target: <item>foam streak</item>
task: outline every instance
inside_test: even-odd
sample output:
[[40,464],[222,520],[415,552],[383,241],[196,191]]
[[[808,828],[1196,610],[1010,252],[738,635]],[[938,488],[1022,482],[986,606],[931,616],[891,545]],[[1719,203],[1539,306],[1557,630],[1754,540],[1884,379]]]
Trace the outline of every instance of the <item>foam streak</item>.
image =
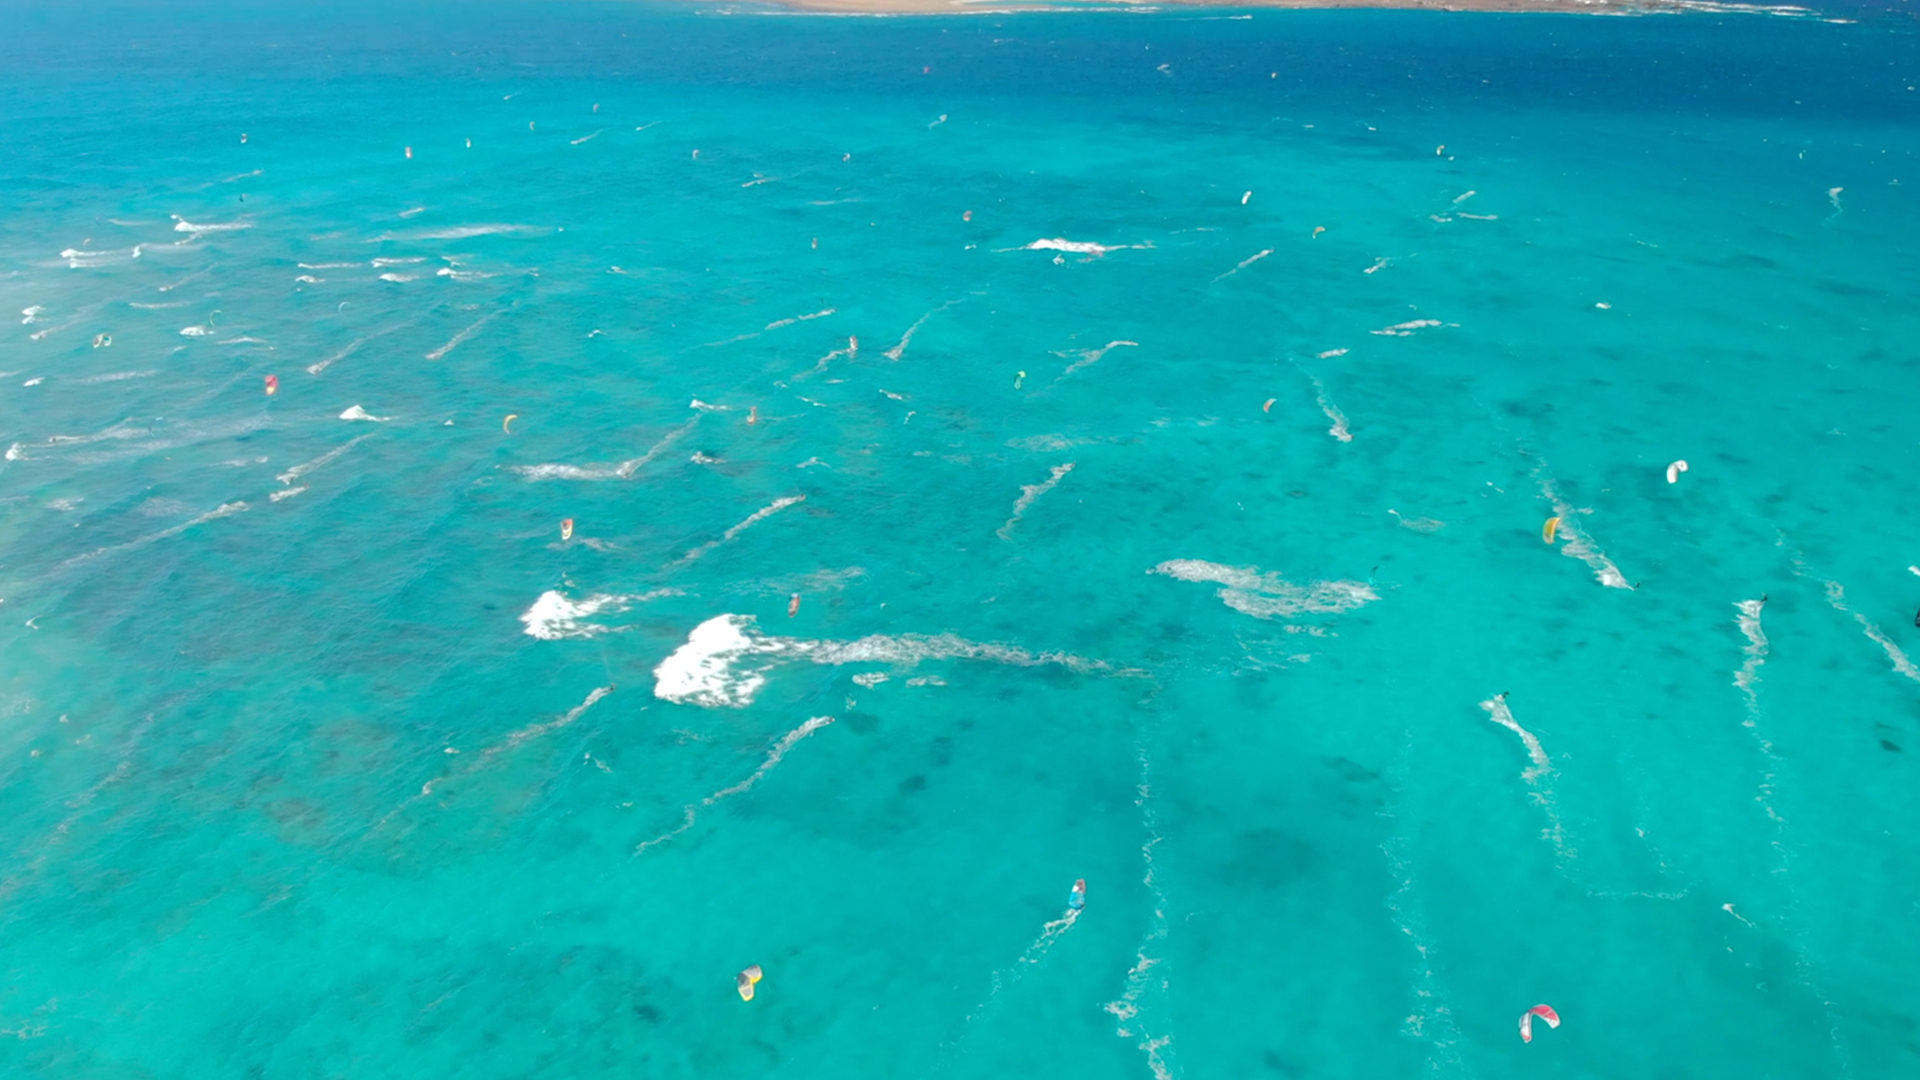
[[800,742],[818,730],[833,723],[836,718],[829,716],[818,716],[809,719],[784,735],[776,743],[758,769],[745,780],[708,795],[697,806],[690,804],[683,808],[683,819],[680,825],[666,833],[637,845],[635,855],[642,854],[650,848],[663,844],[691,828],[696,820],[699,809],[713,806],[726,799],[749,791],[780,763],[789,751]]
[[305,463],[294,466],[277,477],[283,484],[290,484],[295,480],[334,461],[346,453],[354,446],[373,435],[369,434],[356,437],[317,458]]
[[107,547],[68,559],[59,565],[58,569],[67,569],[100,558],[139,548],[155,542],[175,536],[203,523],[246,511],[250,507],[243,500],[225,504],[183,523],[131,541]]
[[1075,467],[1075,463],[1069,462],[1052,468],[1049,479],[1038,484],[1022,486],[1022,493],[1013,506],[1011,516],[996,533],[1002,540],[1011,540],[1012,529],[1019,522],[1035,500],[1053,489]]
[[805,501],[804,495],[782,497],[757,511],[729,529],[718,539],[689,550],[675,565],[679,566],[691,563],[722,544],[733,540],[740,534],[755,524],[790,506]]
[[429,360],[440,360],[469,338],[500,313],[494,312],[485,316],[459,332],[443,346],[426,354],[425,358]]

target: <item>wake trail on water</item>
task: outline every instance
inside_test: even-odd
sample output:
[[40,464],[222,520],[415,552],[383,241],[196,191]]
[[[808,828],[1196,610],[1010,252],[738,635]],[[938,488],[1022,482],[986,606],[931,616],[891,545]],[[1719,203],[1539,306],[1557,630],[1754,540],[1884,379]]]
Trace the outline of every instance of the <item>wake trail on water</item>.
[[1462,1037],[1435,971],[1437,949],[1428,929],[1411,852],[1413,840],[1404,836],[1392,836],[1380,846],[1397,887],[1384,901],[1396,929],[1405,935],[1418,957],[1417,971],[1411,987],[1414,1007],[1401,1024],[1401,1033],[1428,1045],[1426,1072],[1430,1077],[1457,1076],[1464,1072],[1464,1063],[1458,1047]]
[[687,804],[683,809],[683,820],[679,825],[665,833],[637,845],[634,854],[639,856],[651,848],[667,842],[687,831],[695,824],[699,810],[711,807],[726,799],[749,791],[774,769],[797,744],[815,732],[835,722],[835,717],[819,716],[811,718],[782,736],[776,743],[758,769],[744,780],[708,795],[697,804]]
[[450,340],[440,347],[425,354],[425,359],[436,361],[442,359],[471,337],[501,313],[493,311],[455,334]]
[[308,366],[305,370],[312,375],[319,375],[335,363],[352,355],[365,345],[371,342],[412,325],[419,320],[412,319],[361,337],[351,342],[330,357]]
[[907,329],[898,343],[882,353],[890,360],[899,361],[916,333],[932,316],[953,306],[962,301],[952,300],[924,314]]
[[1527,753],[1530,765],[1520,775],[1531,791],[1532,800],[1544,810],[1549,824],[1540,835],[1551,844],[1562,869],[1576,857],[1577,852],[1569,846],[1565,827],[1556,807],[1550,781],[1554,774],[1551,761],[1537,737],[1518,723],[1507,704],[1504,693],[1480,703],[1480,707],[1488,712],[1491,721],[1511,731],[1518,736]]
[[954,1042],[943,1047],[942,1061],[932,1070],[936,1073],[943,1071],[946,1058],[959,1052],[971,1036],[975,1025],[996,1012],[1003,993],[1019,983],[1028,968],[1038,964],[1057,941],[1073,928],[1085,909],[1068,909],[1058,918],[1044,924],[1039,935],[1010,967],[992,972],[988,996],[969,1012],[964,1020],[962,1034]]
[[57,565],[56,570],[66,570],[102,558],[141,548],[155,542],[173,537],[204,523],[237,514],[249,510],[249,504],[244,501],[236,501],[221,505],[188,521],[130,541],[97,549],[68,559]]
[[630,479],[671,447],[699,423],[700,416],[697,411],[692,418],[670,431],[640,456],[614,464],[593,464],[582,466],[560,463],[513,466],[509,469],[531,482],[551,480],[597,481],[619,479]]
[[1023,667],[1057,665],[1080,674],[1136,677],[1145,673],[1064,653],[1033,653],[1015,646],[970,641],[951,634],[872,635],[849,641],[817,640],[771,636],[757,631],[753,616],[722,614],[695,626],[684,643],[654,669],[657,699],[708,708],[740,708],[751,704],[772,669],[782,664],[801,661],[830,666],[879,662],[908,670],[926,660],[967,659]]
[[1632,590],[1636,587],[1628,582],[1618,568],[1579,523],[1578,515],[1591,512],[1574,508],[1562,498],[1551,478],[1536,470],[1536,475],[1542,494],[1553,506],[1555,515],[1559,518],[1559,535],[1565,539],[1559,546],[1562,555],[1580,560],[1592,570],[1596,580],[1606,587]]
[[1113,340],[1098,348],[1078,350],[1054,351],[1054,355],[1062,357],[1078,357],[1053,380],[1055,384],[1079,371],[1098,363],[1108,352],[1117,347],[1138,347],[1138,343],[1130,340]]
[[431,796],[436,787],[450,780],[465,778],[480,771],[504,754],[509,753],[532,741],[575,723],[600,701],[614,691],[615,687],[612,683],[593,689],[580,703],[566,713],[550,721],[535,723],[509,733],[499,741],[479,751],[469,764],[453,772],[446,773],[426,782],[418,793],[408,798],[382,818],[369,830],[370,834],[379,832],[397,816],[419,802]]
[[1155,1080],[1173,1080],[1180,1072],[1171,1052],[1173,1037],[1165,1014],[1171,981],[1162,969],[1166,957],[1153,955],[1163,949],[1169,934],[1167,898],[1157,876],[1154,853],[1161,841],[1149,759],[1143,742],[1138,745],[1136,754],[1140,769],[1135,804],[1140,809],[1144,839],[1141,849],[1144,882],[1152,899],[1153,911],[1149,927],[1137,946],[1135,964],[1128,970],[1121,996],[1105,1005],[1104,1010],[1115,1018],[1117,1037],[1137,1040],[1135,1046],[1145,1054],[1147,1068]]
[[294,466],[276,477],[283,484],[288,484],[332,462],[345,454],[360,442],[372,437],[370,433],[354,438],[317,458],[302,464]]
[[[1758,692],[1760,673],[1767,657],[1769,644],[1762,625],[1762,615],[1766,599],[1742,600],[1734,604],[1738,612],[1736,623],[1746,641],[1742,666],[1734,675],[1733,683],[1741,693],[1747,714],[1742,723],[1766,761],[1756,800],[1770,819],[1778,825],[1784,825],[1784,821],[1774,808],[1773,798],[1778,758],[1772,743],[1760,732],[1761,708]],[[1785,862],[1785,853],[1781,839],[1777,835],[1772,844]]]
[[1069,462],[1052,468],[1049,479],[1038,484],[1021,486],[1022,493],[1013,506],[1011,516],[995,534],[1004,540],[1012,540],[1012,530],[1036,500],[1057,486],[1065,476],[1073,470],[1075,463]]
[[1824,583],[1826,599],[1835,610],[1852,616],[1860,626],[1867,637],[1879,645],[1886,654],[1894,671],[1915,682],[1920,682],[1920,671],[1904,651],[1863,614],[1853,610],[1846,604],[1844,588],[1836,582],[1827,579]]
[[[1816,977],[1816,966],[1799,927],[1801,902],[1791,871],[1793,858],[1788,839],[1789,821],[1774,808],[1775,786],[1781,760],[1770,740],[1761,732],[1764,711],[1759,692],[1760,674],[1770,651],[1762,620],[1766,597],[1736,602],[1736,623],[1745,641],[1742,666],[1734,675],[1733,684],[1740,692],[1748,714],[1742,722],[1766,762],[1755,799],[1773,824],[1773,836],[1768,840],[1776,859],[1771,873],[1779,877],[1787,896],[1787,907],[1780,920],[1786,924],[1785,937],[1794,953],[1796,977],[1813,999],[1820,1002],[1838,1075],[1851,1076],[1851,1061],[1840,1032],[1840,1019],[1833,1002]],[[1727,913],[1755,930],[1760,926],[1736,911],[1733,901],[1720,905]],[[1797,571],[1805,573],[1805,563],[1798,552],[1788,547]]]
[[754,525],[788,507],[806,501],[803,494],[778,498],[730,528],[719,538],[693,548],[672,565],[673,568],[683,567],[692,563],[723,544],[729,542]]

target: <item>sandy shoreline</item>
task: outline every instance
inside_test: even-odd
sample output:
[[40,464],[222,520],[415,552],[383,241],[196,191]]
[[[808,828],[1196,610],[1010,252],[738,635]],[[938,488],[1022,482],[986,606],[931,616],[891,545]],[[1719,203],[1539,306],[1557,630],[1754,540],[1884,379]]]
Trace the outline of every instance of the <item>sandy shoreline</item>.
[[1393,9],[1474,12],[1609,15],[1670,14],[1685,12],[1734,13],[1800,18],[1818,17],[1814,10],[1799,6],[1732,3],[1709,0],[1153,0],[1084,0],[1072,3],[1049,3],[1044,0],[756,0],[763,4],[806,12],[850,14],[972,14],[1038,12],[1193,9]]

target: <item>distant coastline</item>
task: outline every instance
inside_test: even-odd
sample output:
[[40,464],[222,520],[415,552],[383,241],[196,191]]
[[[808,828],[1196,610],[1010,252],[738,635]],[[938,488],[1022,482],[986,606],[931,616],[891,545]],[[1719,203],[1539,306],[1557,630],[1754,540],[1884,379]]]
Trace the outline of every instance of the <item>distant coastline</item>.
[[1192,9],[1390,9],[1468,12],[1575,14],[1611,16],[1673,14],[1691,12],[1762,15],[1790,18],[1820,18],[1820,14],[1811,8],[1791,5],[1723,2],[1716,0],[1079,0],[1075,2],[1049,2],[1045,0],[760,0],[771,5],[806,12],[828,14],[1000,14],[1044,12]]

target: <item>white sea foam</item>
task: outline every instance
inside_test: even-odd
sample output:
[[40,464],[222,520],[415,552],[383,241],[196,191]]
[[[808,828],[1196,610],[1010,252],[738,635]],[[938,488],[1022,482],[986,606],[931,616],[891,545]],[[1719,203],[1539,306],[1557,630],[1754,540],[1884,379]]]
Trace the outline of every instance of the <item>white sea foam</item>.
[[71,269],[94,268],[140,257],[143,245],[137,245],[129,251],[96,251],[76,249],[66,249],[60,252],[60,257],[66,260]]
[[1462,1076],[1462,1060],[1458,1048],[1460,1033],[1444,998],[1435,967],[1435,948],[1426,925],[1424,906],[1415,890],[1416,880],[1407,838],[1395,836],[1382,845],[1381,850],[1387,856],[1390,872],[1398,887],[1385,901],[1395,925],[1408,939],[1419,957],[1419,970],[1412,989],[1416,1009],[1404,1019],[1402,1032],[1429,1045],[1426,1075],[1434,1077]]
[[587,618],[603,613],[618,613],[628,610],[632,604],[644,602],[664,596],[679,595],[678,590],[660,589],[640,594],[628,595],[594,594],[579,600],[571,600],[558,590],[550,590],[542,594],[519,618],[524,627],[524,633],[541,640],[558,640],[572,638],[586,638],[623,629],[606,625],[584,622]]
[[292,467],[277,477],[283,484],[289,484],[303,476],[334,461],[346,453],[357,444],[372,436],[368,434],[356,437],[313,460]]
[[309,275],[304,274],[298,276],[294,279],[296,283],[302,283],[311,284],[324,283],[325,279],[319,278]]
[[436,361],[442,359],[498,315],[500,312],[491,312],[457,333],[444,345],[426,354],[424,358]]
[[1135,1045],[1146,1055],[1147,1065],[1155,1080],[1173,1080],[1177,1073],[1171,1054],[1172,1034],[1155,1034],[1142,1014],[1151,1013],[1157,1028],[1170,985],[1166,973],[1156,971],[1166,958],[1154,955],[1169,937],[1168,900],[1157,876],[1153,853],[1163,838],[1159,834],[1148,759],[1143,745],[1137,748],[1141,776],[1136,789],[1136,806],[1140,807],[1145,838],[1142,845],[1143,881],[1152,899],[1154,913],[1148,930],[1136,948],[1136,962],[1127,973],[1121,997],[1104,1005],[1104,1010],[1116,1018],[1116,1034],[1122,1038],[1139,1040]]
[[1388,513],[1394,516],[1399,526],[1423,534],[1431,534],[1445,527],[1446,523],[1433,519],[1421,517],[1405,517],[1396,510],[1389,508]]
[[561,480],[598,481],[630,478],[665,451],[698,423],[698,416],[670,431],[643,455],[617,464],[578,466],[556,463],[511,467],[513,471],[530,481]]
[[195,224],[177,215],[171,215],[175,222],[174,231],[198,236],[209,233],[244,230],[253,227],[250,223],[241,222],[220,224]]
[[94,384],[114,382],[154,376],[159,373],[157,368],[143,371],[131,371],[107,373],[83,377],[73,380],[76,384]]
[[41,315],[46,309],[40,305],[33,305],[23,309],[21,313],[24,317],[21,321],[22,325],[29,325],[37,321],[39,315]]
[[162,286],[156,287],[156,291],[169,292],[207,275],[212,272],[213,267],[209,266],[193,273],[178,281]]
[[410,325],[417,320],[411,319],[354,340],[333,355],[306,368],[309,374],[317,375],[333,364],[351,355],[367,343]]
[[[77,464],[96,465],[118,460],[137,457],[244,435],[268,426],[271,420],[263,414],[236,418],[223,422],[202,427],[176,426],[167,429],[165,437],[109,450],[90,451],[76,454],[73,459]],[[153,435],[153,429],[138,429],[130,436],[112,436],[119,438]]]
[[1617,567],[1578,522],[1577,517],[1584,512],[1571,507],[1558,493],[1552,481],[1540,475],[1539,481],[1543,495],[1550,501],[1559,520],[1558,535],[1564,539],[1560,545],[1562,555],[1580,560],[1592,570],[1597,581],[1607,587],[1632,590],[1634,586],[1627,581]]
[[269,498],[271,503],[277,503],[299,495],[309,490],[307,484],[296,487],[285,488],[270,493]]
[[1884,650],[1894,670],[1908,678],[1920,683],[1920,671],[1906,654],[1874,624],[1863,615],[1847,606],[1843,587],[1831,580],[1824,582],[1827,600],[1837,611],[1852,615],[1867,636]]
[[381,830],[399,814],[432,794],[434,787],[449,779],[471,774],[486,766],[503,754],[510,752],[531,741],[575,723],[590,709],[614,690],[613,684],[594,688],[580,704],[554,720],[536,723],[509,733],[501,741],[485,748],[456,773],[442,775],[424,784],[418,793],[410,797],[375,824],[373,832]]
[[[1737,624],[1747,642],[1743,649],[1744,659],[1741,669],[1735,673],[1733,681],[1745,700],[1747,716],[1743,723],[1768,763],[1762,777],[1756,799],[1770,819],[1782,827],[1786,823],[1774,808],[1772,800],[1777,773],[1777,758],[1772,743],[1761,734],[1759,724],[1762,712],[1757,690],[1761,669],[1767,656],[1769,644],[1762,625],[1762,614],[1766,601],[1764,597],[1758,600],[1742,600],[1735,604],[1738,611]],[[1784,867],[1787,856],[1780,839],[1776,837],[1775,846]]]
[[1317,403],[1331,423],[1328,433],[1338,440],[1344,442],[1352,442],[1352,436],[1348,429],[1348,418],[1331,402],[1320,379],[1310,375],[1309,377],[1316,391]]
[[395,283],[404,283],[419,280],[424,274],[406,274],[394,272],[387,272],[379,275],[379,280]]
[[1553,775],[1552,763],[1536,736],[1519,725],[1512,715],[1504,693],[1480,703],[1491,721],[1515,733],[1520,739],[1528,755],[1530,763],[1521,776],[1531,790],[1533,801],[1542,807],[1548,819],[1548,825],[1540,835],[1551,843],[1561,864],[1572,860],[1577,853],[1569,846],[1564,825],[1557,812],[1552,791],[1547,782]]
[[1306,614],[1338,614],[1354,610],[1380,598],[1370,583],[1347,580],[1316,581],[1302,587],[1287,581],[1278,573],[1261,571],[1258,567],[1233,567],[1200,560],[1180,559],[1162,562],[1147,572],[1190,582],[1219,584],[1225,586],[1215,594],[1230,608],[1263,620]]
[[1440,320],[1428,319],[1419,319],[1401,323],[1369,332],[1375,335],[1385,336],[1408,337],[1420,329],[1445,326]]
[[[328,262],[316,264],[303,263],[297,263],[298,268],[311,270],[316,269],[356,268],[364,264],[357,262]],[[377,262],[373,265],[383,265]]]
[[838,310],[834,308],[828,308],[816,312],[777,320],[766,325],[763,331],[769,331],[802,322],[809,321],[833,315]]
[[[484,225],[461,226],[431,230],[399,233],[390,232],[374,237],[369,242],[433,241],[458,240],[490,235],[546,231],[540,227],[535,226],[508,224],[482,224]],[[380,260],[375,260],[376,265],[383,265]],[[396,263],[401,260],[389,260]]]
[[215,328],[209,325],[196,325],[183,328],[179,331],[180,336],[198,337],[211,336],[217,332]]
[[1110,252],[1129,249],[1152,249],[1152,244],[1120,245],[1105,245],[1094,242],[1075,241],[1062,238],[1038,239],[1019,248],[999,249],[1000,251],[1037,250],[1047,250],[1085,255],[1089,259],[1099,258]]
[[1044,923],[1038,936],[1020,955],[1013,964],[991,973],[988,996],[972,1009],[964,1020],[965,1032],[957,1042],[945,1048],[950,1051],[963,1044],[979,1022],[994,1012],[1004,992],[1018,983],[1029,967],[1039,964],[1055,943],[1075,926],[1084,909],[1069,908],[1058,918]]
[[1098,348],[1078,350],[1055,350],[1053,354],[1057,356],[1078,358],[1060,373],[1055,383],[1075,373],[1100,361],[1108,352],[1117,347],[1138,347],[1138,343],[1130,340],[1113,340]]
[[102,441],[131,439],[151,434],[153,429],[149,427],[132,427],[130,421],[122,420],[101,431],[84,435],[56,435],[48,437],[46,441],[50,445],[87,444]]
[[183,300],[163,303],[151,303],[129,302],[129,307],[145,310],[170,309],[187,306],[192,302]]
[[950,634],[875,635],[850,641],[811,640],[760,634],[752,616],[727,614],[712,617],[691,630],[687,640],[655,668],[655,695],[664,700],[710,708],[748,706],[765,683],[768,671],[783,663],[801,661],[822,665],[881,663],[908,670],[928,660],[976,660],[1022,667],[1057,665],[1082,674],[1134,675],[1138,672],[1063,653],[1032,653],[1014,646],[972,642]]
[[689,804],[683,808],[683,820],[678,826],[666,833],[637,845],[635,855],[641,854],[650,848],[666,842],[686,831],[694,824],[699,809],[712,806],[726,799],[749,791],[777,766],[798,743],[820,729],[833,723],[836,718],[829,716],[817,716],[809,719],[784,735],[776,742],[759,768],[745,780],[710,794],[698,804]]
[[899,361],[914,335],[933,315],[945,310],[960,301],[950,301],[925,313],[907,329],[897,344],[882,353],[890,360]]
[[804,501],[805,495],[779,497],[770,504],[758,510],[727,530],[719,539],[711,541],[691,549],[674,565],[683,566],[700,558],[716,547],[731,541],[753,525],[788,507]]
[[1075,467],[1075,463],[1069,462],[1052,468],[1048,479],[1038,484],[1022,485],[1022,493],[1013,506],[1011,516],[996,533],[1001,539],[1010,540],[1013,528],[1019,522],[1035,500],[1053,489]]
[[[796,374],[792,379],[797,380],[808,376],[825,372],[834,359],[854,356],[854,351],[851,347],[833,350],[818,360],[814,368]],[[809,400],[809,404],[820,405],[821,403],[802,398],[802,400]]]
[[243,500],[220,505],[215,509],[178,525],[123,543],[106,547],[67,559],[59,565],[58,569],[66,569],[104,557],[139,548],[155,542],[175,536],[203,523],[246,511],[250,507]]
[[1335,349],[1326,350],[1316,354],[1316,359],[1326,359],[1338,357],[1347,354],[1350,350],[1346,348],[1337,348]]
[[1760,669],[1766,658],[1769,644],[1762,627],[1761,618],[1765,600],[1741,600],[1735,605],[1739,612],[1737,624],[1748,642],[1744,649],[1745,660],[1740,671],[1736,673],[1734,683],[1747,699],[1750,709],[1757,708],[1757,692],[1755,688],[1758,681]]
[[570,145],[580,145],[595,138],[607,129],[602,128],[586,136],[570,140]]
[[386,422],[392,418],[372,415],[365,411],[362,406],[355,404],[339,414],[339,419],[349,421]]
[[1215,283],[1235,275],[1242,270],[1255,263],[1273,254],[1274,249],[1265,249],[1242,261],[1230,270],[1216,277],[1212,282]]

